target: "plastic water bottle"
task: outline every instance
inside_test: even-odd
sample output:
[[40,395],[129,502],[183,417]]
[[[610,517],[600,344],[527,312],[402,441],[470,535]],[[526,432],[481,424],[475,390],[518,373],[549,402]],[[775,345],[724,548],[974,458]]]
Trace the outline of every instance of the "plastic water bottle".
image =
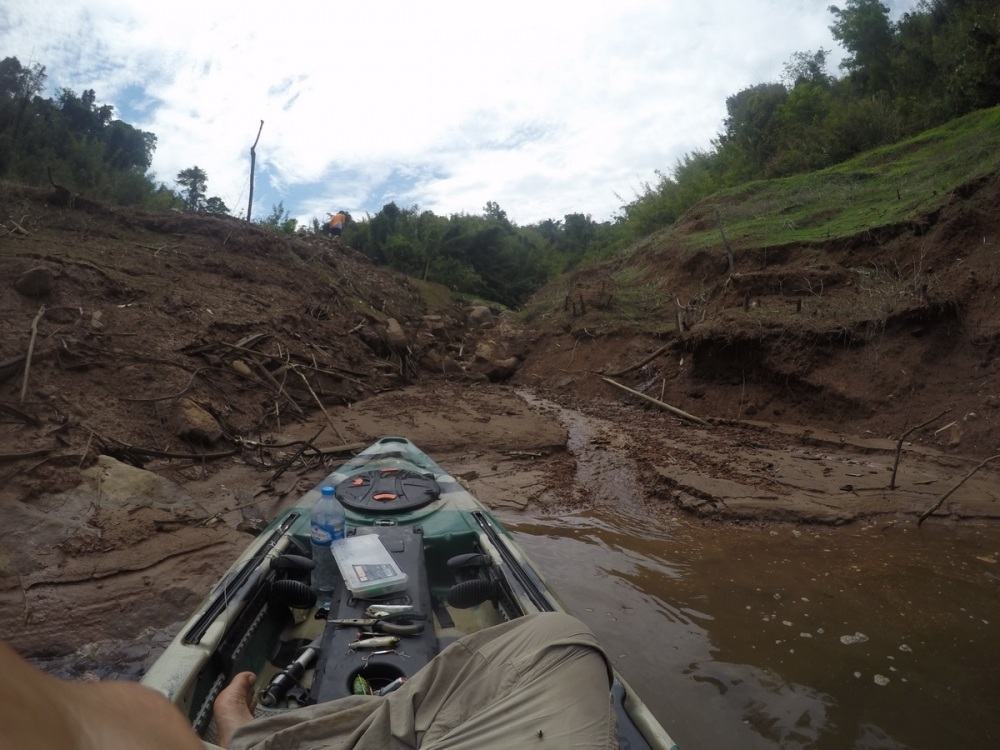
[[311,542],[313,559],[315,566],[312,573],[312,586],[316,590],[318,598],[317,606],[322,609],[328,609],[331,603],[337,574],[337,565],[331,549],[332,545],[345,538],[345,529],[346,515],[343,507],[336,498],[334,487],[326,486],[321,489],[321,495],[311,510]]

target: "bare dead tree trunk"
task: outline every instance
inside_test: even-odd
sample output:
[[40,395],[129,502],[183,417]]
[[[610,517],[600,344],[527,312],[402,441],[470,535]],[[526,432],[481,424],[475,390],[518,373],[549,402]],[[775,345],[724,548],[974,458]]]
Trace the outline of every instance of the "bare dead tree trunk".
[[254,181],[255,163],[256,155],[255,150],[261,134],[264,121],[261,120],[257,136],[250,150],[251,158],[249,193],[248,207],[247,212],[247,221],[250,222],[251,218],[252,206],[254,187]]
[[895,459],[889,489],[893,491],[896,487],[895,482],[903,443],[908,436],[914,432],[936,421],[951,411],[951,406],[933,418],[908,430],[901,435],[897,443],[896,448]]
[[974,468],[953,487],[947,492],[930,508],[921,515],[917,524],[919,528],[925,520],[943,505],[946,499],[960,487],[980,469],[987,464],[995,459],[1000,458],[1000,454],[989,457],[984,460]]

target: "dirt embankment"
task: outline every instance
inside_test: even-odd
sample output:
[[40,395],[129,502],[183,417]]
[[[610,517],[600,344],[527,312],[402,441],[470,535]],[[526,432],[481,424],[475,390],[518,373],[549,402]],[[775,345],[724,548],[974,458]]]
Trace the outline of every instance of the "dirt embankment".
[[[651,312],[670,322],[654,334],[622,314],[618,301],[631,291],[609,263],[569,279],[575,304],[540,295],[526,326],[484,310],[432,304],[424,286],[375,267],[354,251],[323,238],[286,238],[227,217],[129,212],[88,203],[54,205],[44,193],[0,185],[0,379],[0,498],[5,518],[0,540],[0,635],[31,653],[56,652],[107,636],[132,637],[144,627],[183,618],[260,524],[307,490],[355,448],[385,434],[405,434],[465,480],[486,503],[522,508],[586,504],[593,488],[583,471],[633,471],[657,510],[739,522],[843,523],[878,515],[910,523],[997,447],[1000,389],[995,356],[999,339],[996,180],[962,197],[918,228],[901,228],[868,246],[861,240],[823,247],[821,268],[814,247],[743,256],[737,272],[705,286],[708,253],[678,264],[666,250],[631,258],[647,279],[661,279],[669,306]],[[941,518],[997,518],[997,472],[986,466],[941,506]],[[599,468],[576,465],[572,421],[587,419],[589,448],[607,457]],[[692,424],[605,383],[602,374],[708,421]],[[947,415],[909,436],[895,488],[890,490],[896,436],[947,409]],[[687,329],[675,332],[673,310],[687,307]],[[928,286],[908,284],[918,262]],[[873,263],[901,271],[858,274]]]

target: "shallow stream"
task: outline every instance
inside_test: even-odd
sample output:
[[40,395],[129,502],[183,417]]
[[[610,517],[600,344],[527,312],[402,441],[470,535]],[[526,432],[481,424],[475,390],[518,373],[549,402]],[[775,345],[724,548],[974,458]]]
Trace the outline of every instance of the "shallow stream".
[[928,523],[918,530],[912,521],[888,522],[881,526],[743,528],[685,520],[644,498],[628,466],[606,449],[607,430],[595,441],[592,423],[564,413],[580,475],[591,503],[588,510],[555,515],[499,514],[569,609],[595,629],[618,668],[684,750],[728,748],[915,748],[1000,748],[1000,527]]

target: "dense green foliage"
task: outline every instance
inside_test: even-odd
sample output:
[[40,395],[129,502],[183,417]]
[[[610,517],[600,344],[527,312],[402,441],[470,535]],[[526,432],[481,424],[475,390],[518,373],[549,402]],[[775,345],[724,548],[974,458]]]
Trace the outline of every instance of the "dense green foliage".
[[387,265],[422,280],[440,283],[461,294],[495,301],[508,306],[520,305],[551,277],[579,263],[585,250],[602,228],[589,217],[578,214],[567,215],[564,222],[550,220],[528,227],[516,227],[496,202],[488,202],[481,215],[456,214],[446,218],[416,208],[401,209],[394,203],[387,204],[373,217],[357,222],[348,217],[342,241],[369,256],[377,263]]
[[142,131],[114,117],[114,108],[109,105],[98,105],[95,91],[89,88],[80,95],[64,87],[56,98],[41,98],[46,77],[45,68],[37,64],[25,68],[16,57],[0,59],[0,177],[30,185],[45,185],[52,180],[75,191],[120,205],[153,208],[181,208],[229,213],[220,198],[206,196],[207,175],[196,166],[180,172],[176,180],[187,192],[179,194],[156,182],[153,175],[148,173],[157,140],[154,134]]
[[659,180],[622,209],[621,220],[629,226],[628,236],[636,237],[670,224],[697,201],[721,189],[734,187],[750,180],[789,176],[834,165],[865,151],[897,141],[976,110],[1000,105],[1000,9],[995,0],[923,0],[893,24],[888,7],[878,0],[848,0],[843,7],[831,6],[833,36],[846,49],[842,79],[826,72],[828,50],[795,54],[786,66],[782,83],[757,84],[728,97],[723,131],[709,149],[682,157],[671,174],[659,173]]

